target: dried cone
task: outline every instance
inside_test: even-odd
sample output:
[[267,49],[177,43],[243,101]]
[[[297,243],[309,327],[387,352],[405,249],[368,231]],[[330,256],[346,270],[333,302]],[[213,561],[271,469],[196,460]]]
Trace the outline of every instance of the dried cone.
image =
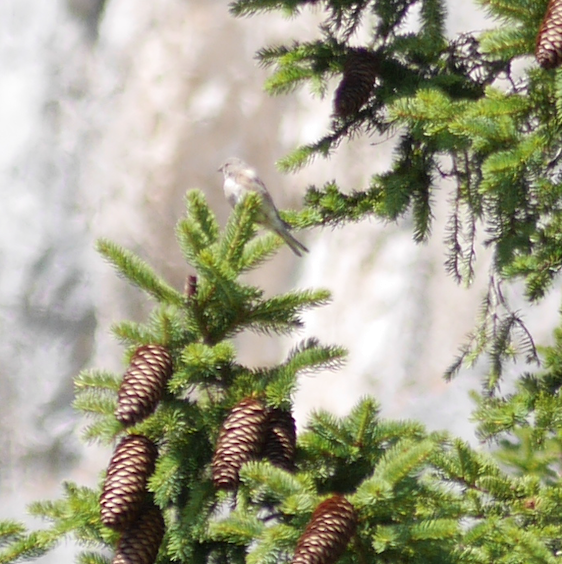
[[146,495],[146,486],[147,480],[154,470],[157,453],[156,447],[153,442],[141,435],[129,435],[121,440],[116,448],[109,464],[105,481],[100,499],[101,511],[101,519],[104,525],[117,530],[121,530],[135,520]]
[[539,65],[547,69],[558,67],[562,61],[562,0],[550,0],[547,9],[546,13],[541,25],[537,38],[535,53]]
[[368,101],[378,74],[379,62],[377,55],[365,48],[351,49],[346,56],[343,71],[343,77],[335,93],[334,102],[334,114],[338,117],[343,118],[348,117],[359,111],[364,104]]
[[268,415],[267,426],[263,450],[261,456],[269,461],[274,465],[290,472],[295,471],[296,437],[296,427],[294,418],[290,412],[279,409],[270,409]]
[[321,503],[314,512],[304,532],[298,541],[294,556],[291,564],[333,564],[340,558],[355,531],[357,523],[357,515],[351,503],[341,496],[336,495]]
[[235,489],[239,480],[239,471],[244,463],[257,458],[261,452],[265,436],[267,421],[267,408],[259,401],[252,398],[246,398],[238,403],[231,411],[223,423],[221,428],[212,462],[212,477],[215,487],[230,490]]
[[154,564],[165,532],[165,524],[160,509],[153,505],[149,505],[146,509],[144,507],[138,519],[133,523],[124,531],[118,544],[112,564]]
[[137,349],[125,374],[118,393],[118,402],[115,415],[118,420],[125,425],[130,426],[142,420],[153,412],[161,398],[164,387],[172,372],[172,360],[168,351],[163,346],[150,344],[142,346]]

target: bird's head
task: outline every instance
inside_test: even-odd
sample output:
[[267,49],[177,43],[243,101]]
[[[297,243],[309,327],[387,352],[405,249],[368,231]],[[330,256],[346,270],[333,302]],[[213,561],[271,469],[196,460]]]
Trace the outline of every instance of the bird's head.
[[235,157],[231,157],[225,161],[225,163],[217,170],[220,172],[226,173],[234,170],[238,170],[242,169],[249,168],[247,164],[239,158]]

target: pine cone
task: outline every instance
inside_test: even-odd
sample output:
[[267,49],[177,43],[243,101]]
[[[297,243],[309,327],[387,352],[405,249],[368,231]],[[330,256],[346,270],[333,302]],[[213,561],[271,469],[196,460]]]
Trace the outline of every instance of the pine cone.
[[125,374],[118,393],[118,402],[115,414],[118,421],[128,426],[135,424],[145,418],[153,412],[161,398],[164,387],[172,372],[172,360],[168,351],[163,346],[150,344],[142,346],[137,349]]
[[145,498],[147,479],[154,470],[157,453],[157,449],[153,442],[141,435],[129,435],[121,440],[116,448],[109,464],[100,500],[101,510],[101,519],[104,525],[120,531],[135,519]]
[[298,541],[294,556],[291,564],[333,564],[340,558],[355,531],[357,523],[357,515],[351,503],[341,496],[336,495],[321,503],[314,512],[304,532]]
[[539,65],[546,69],[550,69],[559,66],[562,61],[562,0],[550,0],[547,9],[546,13],[541,25],[537,38],[535,53]]
[[153,505],[144,506],[138,519],[133,523],[124,531],[118,544],[112,564],[154,564],[165,532],[165,524],[160,509]]
[[279,409],[270,409],[268,414],[264,445],[261,455],[268,460],[274,465],[282,469],[292,472],[295,470],[296,438],[296,431],[295,420],[290,412]]
[[259,401],[252,398],[246,398],[233,407],[223,424],[221,428],[212,462],[212,477],[215,487],[230,490],[236,488],[239,478],[239,471],[244,463],[257,458],[262,448],[265,435],[267,420],[267,408]]
[[345,118],[357,113],[368,100],[373,89],[374,84],[378,74],[379,64],[379,60],[376,54],[364,48],[357,48],[349,51],[346,56],[343,71],[343,77],[335,93],[334,102],[334,113],[336,117]]

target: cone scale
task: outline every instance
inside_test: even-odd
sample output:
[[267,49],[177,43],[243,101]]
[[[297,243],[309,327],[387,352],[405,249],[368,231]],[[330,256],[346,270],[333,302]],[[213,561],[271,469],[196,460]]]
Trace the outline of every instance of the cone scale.
[[212,462],[212,479],[216,488],[230,490],[235,489],[238,484],[240,467],[248,461],[257,459],[262,449],[267,425],[267,410],[263,403],[253,398],[246,398],[234,406],[223,423],[220,432]]
[[357,515],[351,503],[341,496],[335,495],[321,503],[314,512],[304,532],[299,539],[291,564],[334,564],[342,555],[355,531],[357,523]]
[[268,413],[266,430],[264,444],[261,457],[267,460],[276,466],[290,472],[295,471],[296,437],[296,431],[295,420],[290,412],[279,409],[270,409]]
[[562,62],[562,0],[550,0],[537,37],[535,55],[540,66],[546,69],[550,69],[558,67]]
[[351,49],[347,54],[344,64],[343,73],[343,77],[335,93],[334,100],[334,116],[341,118],[345,118],[357,113],[368,100],[373,89],[378,73],[379,62],[377,57],[374,53],[363,48]]
[[154,470],[157,453],[156,446],[146,437],[139,435],[130,435],[121,440],[116,448],[109,464],[100,500],[101,512],[101,520],[105,526],[121,531],[137,518],[141,507],[146,496],[146,486],[147,480]]
[[165,532],[165,524],[160,509],[153,505],[149,505],[142,508],[139,518],[124,531],[118,544],[112,564],[154,564]]
[[137,349],[125,374],[118,393],[118,401],[115,416],[121,423],[127,426],[133,425],[144,419],[154,411],[161,398],[165,386],[172,373],[172,359],[167,349],[160,345],[142,345]]

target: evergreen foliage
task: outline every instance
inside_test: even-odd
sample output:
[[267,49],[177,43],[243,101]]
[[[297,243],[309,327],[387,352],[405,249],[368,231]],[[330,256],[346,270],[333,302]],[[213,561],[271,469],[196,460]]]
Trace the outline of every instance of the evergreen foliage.
[[[338,0],[299,1],[237,0],[230,5],[233,14],[247,16],[277,10],[295,17],[311,7],[321,18],[316,35],[307,40],[263,47],[257,54],[260,63],[273,70],[265,86],[271,94],[282,94],[306,84],[314,95],[332,96],[335,112],[324,136],[314,143],[298,148],[278,163],[286,172],[303,166],[313,158],[329,156],[346,140],[357,135],[376,136],[395,148],[388,170],[372,176],[369,185],[350,190],[334,181],[307,189],[306,207],[295,222],[299,227],[347,224],[373,215],[384,220],[410,220],[415,241],[422,242],[431,235],[435,190],[447,190],[450,205],[446,237],[446,269],[458,282],[469,284],[473,280],[478,240],[494,251],[491,273],[476,327],[444,376],[454,378],[462,366],[472,367],[483,355],[489,367],[475,413],[481,438],[489,439],[530,425],[533,446],[558,444],[558,394],[552,367],[560,364],[560,347],[539,348],[521,313],[510,304],[501,287],[512,281],[524,281],[528,302],[537,302],[557,283],[562,264],[562,180],[560,163],[562,91],[559,71],[545,65],[545,50],[558,61],[560,1],[554,0],[477,0],[476,5],[492,17],[489,30],[450,37],[446,31],[446,2],[442,0],[368,0],[357,2]],[[346,62],[357,51],[369,53],[375,62],[377,75],[367,97],[365,81],[356,87],[358,108],[348,114],[339,110],[341,91],[350,75]],[[520,359],[536,367],[543,358],[543,371],[511,378],[510,362]],[[501,384],[506,382],[511,394],[502,393]],[[354,72],[364,76],[366,71],[358,66]]]
[[[323,411],[313,414],[306,429],[299,434],[294,468],[277,467],[266,458],[241,464],[235,493],[219,489],[212,484],[211,465],[221,427],[234,406],[252,396],[273,410],[290,408],[298,374],[312,370],[334,367],[343,360],[344,350],[310,339],[298,345],[278,367],[250,369],[237,363],[230,337],[243,329],[284,333],[299,326],[299,312],[327,301],[327,292],[297,291],[267,299],[259,289],[241,284],[238,277],[255,254],[268,253],[278,243],[267,233],[260,245],[255,238],[254,219],[256,199],[248,196],[235,210],[237,229],[232,220],[221,234],[200,192],[188,193],[188,212],[177,230],[186,257],[197,270],[197,285],[178,302],[177,291],[158,292],[151,285],[143,288],[150,297],[158,296],[155,311],[145,325],[120,324],[116,332],[129,347],[128,360],[147,339],[166,347],[173,359],[174,370],[156,412],[127,429],[114,418],[120,376],[101,371],[86,371],[76,379],[77,405],[95,420],[85,433],[87,438],[109,443],[130,433],[146,437],[159,446],[156,464],[147,481],[147,503],[155,503],[164,516],[165,531],[156,562],[193,562],[270,563],[289,560],[299,545],[298,561],[323,562],[342,552],[341,561],[444,562],[555,562],[562,532],[557,481],[542,482],[544,465],[535,476],[509,477],[493,460],[443,433],[428,433],[419,423],[381,420],[377,403],[365,397],[346,418],[337,418]],[[137,562],[151,562],[161,535],[159,512],[151,522],[153,510],[147,510],[121,534],[103,525],[100,512],[101,486],[93,490],[68,483],[60,501],[33,503],[31,513],[52,523],[48,528],[30,532],[12,521],[0,522],[0,563],[38,557],[69,536],[85,547],[79,562],[97,564],[107,563],[107,550],[113,550],[119,563],[128,553]],[[156,276],[142,261],[114,245],[103,243],[100,248],[123,276],[140,279],[139,287]],[[244,248],[225,252],[227,239]],[[321,560],[314,560],[316,541],[322,545]],[[198,246],[202,239],[213,243]],[[166,287],[159,280],[155,288]]]
[[[205,561],[242,554],[235,544],[216,542],[208,533],[209,523],[215,521],[224,497],[212,484],[210,466],[220,427],[233,406],[247,396],[260,397],[271,410],[289,409],[297,378],[301,373],[338,367],[345,354],[341,347],[321,345],[316,339],[305,340],[290,352],[285,362],[270,368],[250,369],[237,363],[230,337],[246,329],[264,333],[288,333],[302,326],[300,313],[327,302],[329,295],[325,290],[306,290],[265,298],[261,289],[240,282],[242,273],[261,264],[280,245],[275,237],[268,234],[256,239],[255,217],[260,201],[252,195],[236,208],[222,233],[202,194],[194,190],[187,195],[187,217],[178,223],[178,240],[187,260],[197,272],[196,282],[185,295],[166,284],[141,258],[107,241],[101,240],[97,248],[120,274],[145,291],[156,303],[153,313],[145,324],[121,323],[115,327],[115,333],[128,347],[129,372],[147,359],[158,371],[161,354],[172,359],[173,371],[154,414],[149,413],[133,422],[120,423],[115,415],[122,376],[99,370],[88,370],[77,376],[75,407],[89,415],[93,421],[84,431],[85,438],[108,444],[122,437],[138,436],[156,444],[159,452],[154,472],[145,470],[143,460],[118,463],[125,466],[111,469],[116,478],[107,486],[118,504],[138,503],[138,488],[145,488],[143,474],[148,473],[148,497],[163,511],[167,531],[161,558],[165,561]],[[134,523],[120,535],[103,525],[100,513],[101,488],[94,491],[71,484],[66,484],[66,497],[58,501],[33,504],[31,512],[52,522],[52,528],[28,533],[19,524],[7,521],[1,523],[0,563],[39,556],[69,534],[86,547],[117,548],[118,559],[129,551],[141,560],[136,532],[150,525]],[[79,558],[85,562],[103,562],[104,556],[89,550]],[[106,490],[101,503],[108,505]],[[145,359],[147,351],[157,357]]]
[[[234,210],[222,231],[200,191],[187,193],[186,214],[175,230],[179,246],[192,271],[182,292],[169,285],[139,256],[103,239],[97,248],[123,278],[144,291],[155,307],[145,323],[119,322],[113,331],[126,347],[125,364],[131,367],[141,346],[166,351],[166,367],[150,410],[125,424],[115,417],[123,375],[100,370],[86,370],[76,378],[75,408],[90,417],[83,438],[111,445],[132,435],[143,437],[157,448],[156,463],[119,467],[121,482],[133,475],[137,486],[132,496],[147,509],[121,532],[105,526],[99,509],[106,473],[94,489],[66,483],[60,500],[33,503],[29,512],[50,524],[34,532],[11,520],[0,520],[0,564],[39,557],[68,537],[84,548],[77,561],[86,564],[106,564],[114,553],[114,562],[216,564],[275,564],[292,560],[314,564],[329,564],[336,553],[342,563],[555,564],[562,553],[561,427],[562,329],[557,330],[553,347],[537,348],[519,313],[512,308],[501,290],[503,280],[524,279],[529,300],[538,300],[551,288],[562,265],[561,238],[560,116],[562,87],[558,74],[523,58],[533,53],[536,36],[546,10],[546,0],[478,0],[499,21],[486,33],[447,37],[445,0],[236,0],[230,7],[237,16],[275,10],[295,17],[309,5],[325,14],[316,40],[264,47],[257,56],[275,70],[266,85],[271,93],[286,93],[305,83],[318,95],[327,95],[332,77],[340,78],[339,94],[352,84],[326,135],[315,144],[299,148],[280,163],[286,171],[302,166],[314,157],[330,155],[345,139],[357,134],[382,135],[396,148],[388,170],[372,177],[370,185],[349,193],[335,182],[308,189],[304,211],[284,215],[295,226],[340,225],[373,215],[390,220],[411,216],[415,241],[424,241],[431,235],[433,196],[443,178],[451,190],[447,269],[459,282],[473,279],[477,231],[483,231],[494,254],[493,270],[479,325],[446,376],[453,377],[463,363],[473,363],[485,353],[491,366],[475,411],[481,438],[500,440],[495,459],[444,432],[432,433],[415,421],[384,421],[373,398],[365,398],[344,418],[321,411],[312,414],[295,441],[290,410],[299,375],[337,368],[346,356],[343,348],[309,339],[300,343],[277,366],[250,368],[238,363],[232,337],[246,330],[272,335],[291,334],[302,326],[301,314],[330,300],[325,290],[298,290],[267,298],[262,290],[243,281],[240,276],[270,259],[283,242],[271,233],[257,236],[258,196],[250,193]],[[544,359],[541,368],[516,379],[509,394],[501,394],[506,362],[523,351],[529,363]],[[213,469],[226,453],[236,462],[235,476],[226,489],[213,483]],[[237,419],[247,450],[241,458],[236,436],[220,430]],[[279,444],[269,452],[261,443],[274,431]],[[516,57],[527,63],[516,79],[510,65]],[[364,67],[350,70],[351,54],[360,52]],[[369,42],[357,47],[357,31],[368,31]],[[233,418],[240,405],[257,408]],[[252,430],[243,426],[254,417]]]
[[[560,81],[556,73],[538,67],[526,57],[534,53],[537,34],[547,8],[547,0],[478,0],[478,4],[497,20],[497,26],[483,33],[468,33],[450,39],[446,33],[446,4],[444,0],[297,1],[237,0],[230,5],[235,15],[249,15],[277,9],[296,16],[310,5],[323,16],[316,39],[264,47],[257,55],[262,64],[274,70],[265,86],[271,94],[283,94],[304,83],[321,96],[328,94],[333,77],[343,78],[334,93],[335,114],[326,134],[315,143],[298,148],[278,163],[286,171],[301,167],[317,156],[330,156],[345,139],[358,134],[377,135],[394,145],[394,157],[387,171],[373,176],[369,186],[350,191],[334,182],[307,190],[306,208],[299,218],[298,226],[337,225],[360,220],[371,215],[392,221],[406,216],[412,219],[414,240],[422,242],[431,234],[434,194],[444,183],[450,193],[446,267],[458,282],[472,282],[478,232],[485,234],[485,244],[493,249],[495,280],[524,279],[529,300],[539,300],[551,287],[562,266],[560,239],[561,214],[560,173]],[[485,322],[477,330],[479,344],[468,344],[465,356],[448,371],[453,376],[464,361],[483,353],[490,355],[493,368],[486,387],[498,386],[505,360],[512,357],[523,329],[509,312],[496,322],[497,330],[489,330],[494,311],[489,311]],[[351,73],[345,63],[357,51],[369,52],[377,62],[375,84],[367,90],[366,82],[355,86],[355,100],[362,108],[341,113],[341,90]],[[529,62],[515,75],[511,64],[516,57]],[[357,45],[359,36],[365,38],[362,46]],[[357,66],[355,73],[366,74]]]

